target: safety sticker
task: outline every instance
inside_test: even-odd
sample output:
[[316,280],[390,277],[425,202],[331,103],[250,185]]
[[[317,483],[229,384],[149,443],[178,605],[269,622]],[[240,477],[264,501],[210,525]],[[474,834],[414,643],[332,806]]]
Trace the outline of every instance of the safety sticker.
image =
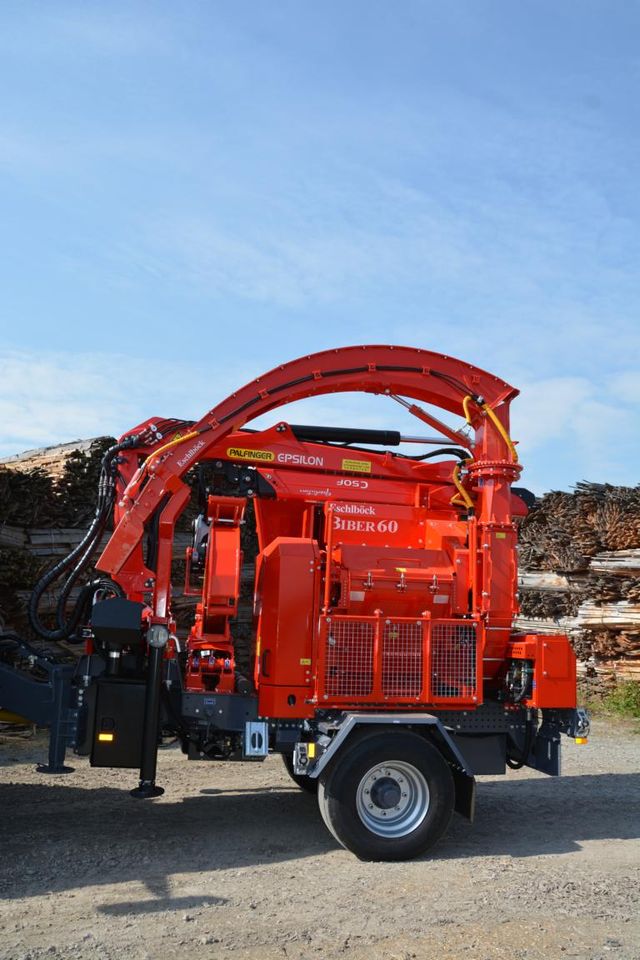
[[350,459],[342,459],[342,469],[345,470],[362,473],[372,473],[372,463],[369,461]]
[[270,462],[275,460],[275,454],[271,451],[242,448],[236,448],[232,447],[227,449],[227,456],[233,459]]

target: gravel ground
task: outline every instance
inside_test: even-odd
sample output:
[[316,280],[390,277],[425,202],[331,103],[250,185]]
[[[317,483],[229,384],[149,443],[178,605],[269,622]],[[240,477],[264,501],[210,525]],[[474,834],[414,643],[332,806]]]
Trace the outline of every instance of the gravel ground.
[[175,748],[160,752],[159,780],[167,789],[161,800],[133,801],[126,790],[135,784],[135,771],[91,770],[86,761],[74,758],[76,773],[58,778],[36,774],[33,763],[45,757],[45,740],[7,742],[0,747],[0,794],[2,805],[0,884],[0,957],[15,960],[61,958],[77,960],[204,958],[251,960],[281,958],[377,960],[589,958],[640,959],[640,736],[631,726],[598,721],[589,746],[579,747],[564,739],[564,777],[555,780],[527,771],[480,779],[475,825],[456,817],[431,857],[405,864],[362,863],[338,846],[323,826],[314,799],[292,786],[277,756],[261,764],[188,763]]

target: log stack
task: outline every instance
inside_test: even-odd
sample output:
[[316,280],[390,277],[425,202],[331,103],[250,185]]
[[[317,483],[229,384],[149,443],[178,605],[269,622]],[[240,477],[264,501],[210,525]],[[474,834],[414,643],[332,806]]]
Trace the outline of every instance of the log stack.
[[566,572],[587,571],[591,558],[604,551],[624,551],[640,547],[640,487],[616,487],[611,485],[581,482],[576,485],[574,492],[552,492],[544,495],[520,524],[520,541],[521,561],[524,568]]
[[66,554],[76,537],[79,543],[82,530],[87,527],[94,513],[97,483],[104,450],[114,442],[112,438],[104,437],[53,448],[45,448],[14,457],[6,458],[0,463],[0,626],[26,631],[25,598],[43,571],[51,566],[55,559]]
[[548,629],[553,624],[569,633],[579,658],[587,667],[582,669],[602,684],[602,670],[636,678],[640,662],[640,487],[617,487],[607,484],[579,483],[572,493],[554,492],[544,495],[519,524],[520,578],[519,583],[521,611],[518,625],[527,629]]

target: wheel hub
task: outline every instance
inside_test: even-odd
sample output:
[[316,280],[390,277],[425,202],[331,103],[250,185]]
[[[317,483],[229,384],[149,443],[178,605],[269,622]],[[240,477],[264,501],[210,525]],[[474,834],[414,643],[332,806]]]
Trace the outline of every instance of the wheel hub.
[[375,781],[371,788],[370,795],[375,807],[382,809],[390,809],[397,806],[402,800],[402,792],[400,784],[390,776],[384,776]]
[[414,766],[404,761],[390,761],[371,768],[362,778],[356,794],[356,806],[359,817],[367,828],[378,836],[392,838],[402,837],[416,829],[424,819],[428,811],[430,800],[429,789],[424,775]]

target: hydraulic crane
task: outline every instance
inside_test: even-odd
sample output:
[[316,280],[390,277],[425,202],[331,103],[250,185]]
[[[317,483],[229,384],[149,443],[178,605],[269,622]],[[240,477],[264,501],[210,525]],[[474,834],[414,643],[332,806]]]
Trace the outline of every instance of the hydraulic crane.
[[[517,608],[516,516],[526,513],[526,492],[511,489],[521,470],[509,429],[509,404],[518,392],[503,380],[460,360],[423,350],[381,345],[332,349],[284,364],[229,396],[195,423],[151,418],[125,434],[105,456],[95,519],[82,544],[43,578],[34,592],[30,611],[33,628],[50,643],[69,637],[83,641],[86,650],[75,667],[60,662],[52,724],[50,768],[61,769],[67,742],[96,765],[139,768],[140,780],[132,795],[147,799],[163,793],[156,783],[157,748],[162,735],[178,736],[189,759],[258,760],[279,751],[296,783],[317,793],[321,816],[336,839],[363,859],[407,859],[427,849],[442,835],[454,810],[473,816],[474,776],[527,765],[550,774],[559,774],[560,733],[585,741],[589,722],[576,703],[576,660],[566,636],[522,634],[512,628]],[[379,394],[399,403],[438,436],[405,436],[396,431],[295,425],[281,419],[263,431],[246,428],[250,421],[297,399],[350,390]],[[192,496],[184,474],[205,463],[226,486],[209,490],[187,554],[184,592],[199,597],[187,635],[178,630],[171,606],[176,587],[171,578],[175,524]],[[257,531],[251,672],[238,669],[233,629],[239,599],[242,562],[240,535],[248,499],[253,502]],[[28,716],[28,676],[21,675],[20,694],[9,663],[0,670],[0,704]],[[72,612],[67,613],[69,592],[88,563],[112,514],[115,529],[97,562],[98,578],[84,586]],[[56,628],[41,623],[37,604],[43,591],[64,576]],[[397,448],[406,442],[426,444],[430,452],[409,456]],[[454,428],[433,413],[435,406],[461,418]],[[12,666],[28,657],[23,643]]]

